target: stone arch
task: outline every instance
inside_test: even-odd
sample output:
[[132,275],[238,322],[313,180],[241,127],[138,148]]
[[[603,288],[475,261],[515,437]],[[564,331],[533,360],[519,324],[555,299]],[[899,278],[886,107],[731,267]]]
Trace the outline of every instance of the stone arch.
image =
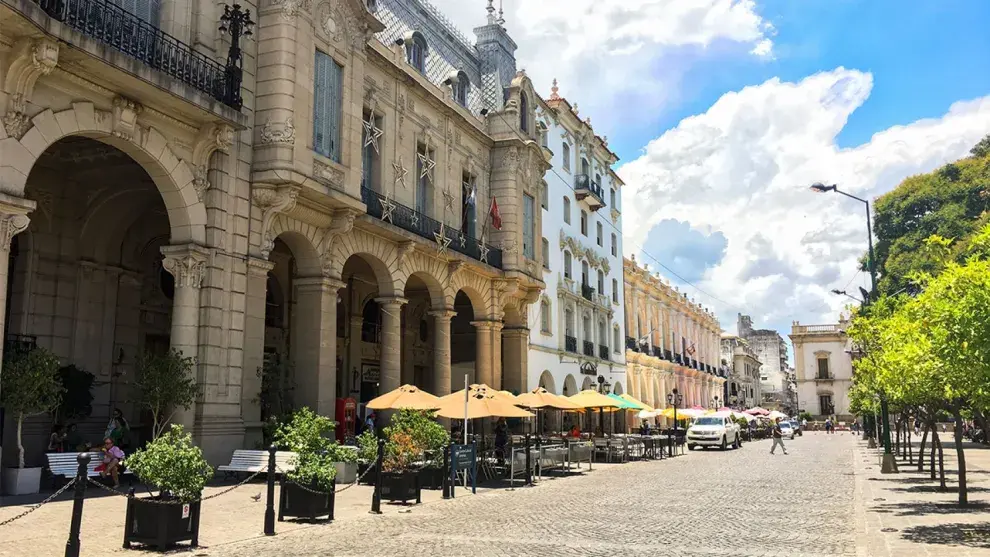
[[613,388],[612,392],[617,395],[620,395],[624,393],[623,388],[621,382],[617,381],[613,384]]
[[[95,199],[88,209],[78,233],[80,252],[80,256],[99,261],[115,262],[119,254],[110,254],[110,238],[122,238],[126,230],[133,225],[135,220],[144,215],[146,210],[154,209],[156,203],[150,203],[136,211],[134,201],[149,201],[147,190],[140,188],[129,188],[122,190],[111,191]],[[132,218],[121,218],[125,215]]]
[[322,272],[322,267],[320,255],[318,249],[319,244],[318,229],[312,225],[278,214],[273,220],[271,227],[271,237],[283,241],[289,248],[295,260],[298,277],[313,277],[320,276]]
[[47,109],[31,118],[32,127],[20,138],[8,137],[0,141],[0,176],[3,176],[5,192],[23,197],[28,177],[36,161],[54,143],[68,136],[82,136],[111,145],[129,156],[145,170],[157,187],[168,212],[172,244],[191,243],[206,244],[205,226],[207,221],[205,206],[199,199],[194,183],[195,177],[192,167],[172,151],[165,136],[153,127],[141,128],[137,122],[138,107],[129,101],[115,102],[114,113],[97,109],[89,102],[72,103],[72,108],[57,112]]
[[567,374],[564,380],[562,394],[568,396],[572,396],[578,393],[577,385],[575,377],[571,374]]
[[324,270],[329,270],[329,275],[335,277],[341,277],[344,265],[353,256],[359,256],[371,267],[375,274],[380,296],[388,297],[401,295],[406,279],[401,280],[392,273],[391,268],[401,268],[401,260],[403,256],[395,246],[381,238],[358,230],[355,230],[339,237],[333,242],[332,253]]
[[454,274],[448,289],[448,303],[452,304],[454,298],[458,292],[463,292],[470,300],[475,312],[475,319],[486,319],[492,316],[493,296],[490,280],[473,273],[458,272]]
[[549,370],[544,370],[541,374],[539,380],[538,385],[546,389],[550,394],[556,394],[555,382],[553,377]]
[[396,274],[397,285],[401,285],[402,291],[407,286],[409,279],[415,276],[424,282],[428,291],[432,307],[436,309],[452,306],[452,300],[447,300],[447,293],[441,283],[448,275],[447,266],[444,262],[433,257],[418,253],[413,253],[405,257],[404,264],[400,266]]
[[590,376],[586,376],[582,382],[581,391],[595,388],[595,384],[593,380]]

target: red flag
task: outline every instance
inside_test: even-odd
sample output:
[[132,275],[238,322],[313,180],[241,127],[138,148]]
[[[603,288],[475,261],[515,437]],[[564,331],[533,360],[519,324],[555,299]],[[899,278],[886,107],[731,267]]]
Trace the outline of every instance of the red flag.
[[497,230],[501,230],[502,222],[501,217],[497,203],[496,198],[493,196],[489,213],[491,220],[493,228]]

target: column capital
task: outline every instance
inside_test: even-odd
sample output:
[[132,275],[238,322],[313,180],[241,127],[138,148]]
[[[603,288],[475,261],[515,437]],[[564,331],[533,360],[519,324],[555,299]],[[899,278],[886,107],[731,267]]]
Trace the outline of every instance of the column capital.
[[342,281],[322,276],[316,276],[312,277],[296,277],[293,281],[294,287],[306,290],[312,290],[319,289],[327,293],[336,293],[339,289],[343,288],[347,285]]
[[268,260],[249,256],[247,259],[247,271],[249,275],[267,277],[267,274],[274,268],[275,263]]
[[475,321],[471,321],[470,324],[480,330],[494,330],[497,325],[500,330],[502,325],[501,321],[489,320],[477,320]]
[[0,193],[0,253],[9,251],[10,243],[14,236],[27,229],[31,219],[26,215],[36,208],[36,202],[29,199],[16,197]]
[[200,288],[206,273],[206,264],[209,258],[209,251],[201,246],[195,244],[161,246],[160,250],[164,257],[162,264],[164,269],[174,276],[176,288]]
[[432,310],[427,312],[427,316],[428,315],[439,321],[449,321],[458,314],[453,308],[442,308],[444,309]]
[[406,298],[398,296],[393,296],[391,297],[379,297],[374,299],[379,305],[384,306],[393,306],[398,307],[406,304],[409,300]]

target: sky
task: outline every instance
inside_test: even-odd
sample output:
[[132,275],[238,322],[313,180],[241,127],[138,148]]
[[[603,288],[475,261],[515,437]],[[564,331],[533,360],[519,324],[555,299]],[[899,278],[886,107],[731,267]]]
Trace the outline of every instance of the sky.
[[[858,270],[857,258],[868,248],[864,205],[836,194],[813,194],[806,186],[820,180],[868,200],[893,189],[904,178],[961,158],[990,128],[990,1],[974,0],[503,0],[505,27],[519,46],[516,58],[545,98],[555,77],[562,95],[578,107],[622,159],[616,169],[626,183],[622,195],[625,251],[661,273],[718,315],[724,330],[735,333],[737,312],[752,315],[756,327],[777,329],[786,339],[794,320],[807,324],[834,323],[850,300],[829,291],[869,286],[868,276]],[[433,0],[464,32],[484,22],[486,0]]]

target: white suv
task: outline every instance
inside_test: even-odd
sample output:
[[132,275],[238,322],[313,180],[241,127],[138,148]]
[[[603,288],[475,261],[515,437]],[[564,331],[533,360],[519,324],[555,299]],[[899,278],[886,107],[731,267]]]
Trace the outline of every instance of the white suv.
[[730,418],[713,416],[703,416],[695,419],[687,432],[687,445],[689,450],[693,450],[697,446],[713,447],[717,446],[724,450],[729,447],[738,448],[741,441],[740,426]]

